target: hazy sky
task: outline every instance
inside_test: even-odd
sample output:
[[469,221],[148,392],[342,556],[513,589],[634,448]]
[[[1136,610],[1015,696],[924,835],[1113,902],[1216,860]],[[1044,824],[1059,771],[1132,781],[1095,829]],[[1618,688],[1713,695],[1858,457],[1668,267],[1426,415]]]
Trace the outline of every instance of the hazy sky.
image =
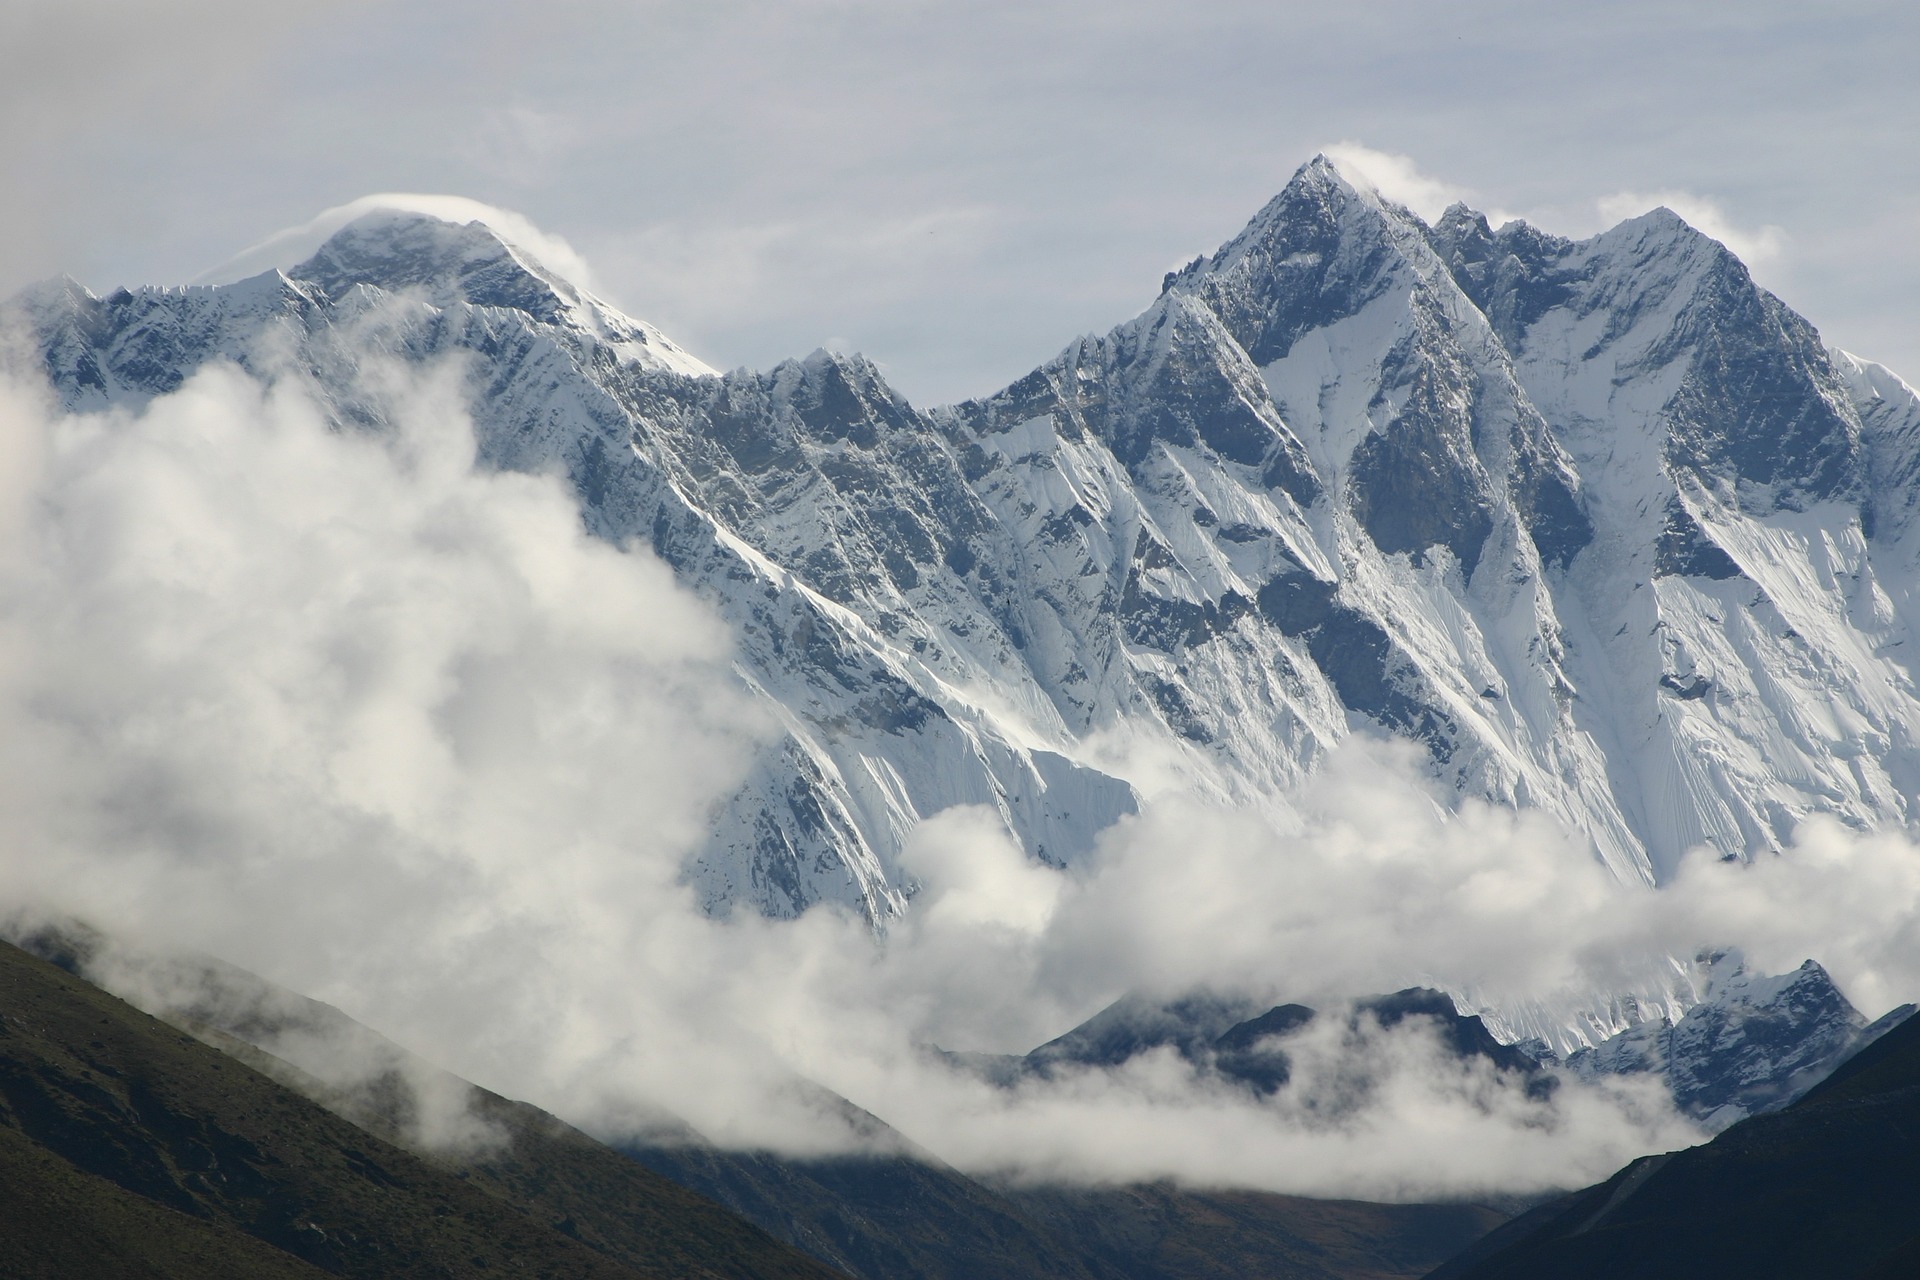
[[280,228],[372,191],[458,193],[521,212],[583,251],[603,293],[717,365],[762,365],[827,344],[867,351],[920,403],[989,391],[1036,365],[1080,332],[1102,330],[1141,309],[1170,265],[1227,239],[1314,151],[1345,141],[1404,157],[1469,199],[1571,234],[1598,230],[1603,214],[1664,197],[1716,204],[1726,223],[1772,251],[1756,273],[1840,344],[1920,377],[1920,147],[1919,6],[1883,0],[1715,3],[1384,0],[1335,6],[1275,0],[1002,0],[558,1],[537,6],[490,0],[311,3],[306,0],[6,0],[0,7],[0,161],[9,172],[0,289],[65,269],[93,287],[185,281]]

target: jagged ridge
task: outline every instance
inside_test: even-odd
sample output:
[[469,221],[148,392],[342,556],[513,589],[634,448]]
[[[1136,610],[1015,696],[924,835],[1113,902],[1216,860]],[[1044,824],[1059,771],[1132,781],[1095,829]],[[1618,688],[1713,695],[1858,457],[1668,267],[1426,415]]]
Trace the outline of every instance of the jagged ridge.
[[1576,827],[1623,880],[1662,881],[1692,844],[1743,856],[1777,847],[1810,812],[1866,827],[1905,825],[1916,801],[1912,511],[1920,401],[1884,369],[1832,353],[1722,247],[1663,210],[1577,243],[1454,209],[1433,228],[1316,159],[1233,241],[1174,275],[1148,312],[1103,337],[1082,340],[1000,394],[926,413],[906,403],[865,360],[821,352],[763,373],[716,374],[474,226],[382,213],[352,224],[303,266],[217,289],[123,291],[101,300],[67,282],[21,300],[61,396],[75,409],[163,394],[210,359],[256,362],[266,333],[289,340],[347,422],[379,419],[351,376],[370,325],[406,360],[463,352],[472,360],[481,457],[491,466],[565,469],[594,533],[647,542],[734,625],[743,678],[785,725],[690,871],[713,909],[739,902],[778,916],[837,900],[883,924],[913,891],[895,856],[916,820],[954,803],[988,804],[1035,857],[1067,864],[1136,803],[1128,749],[1176,759],[1196,792],[1272,809],[1330,746],[1363,725],[1418,739],[1455,793],[1544,808]]

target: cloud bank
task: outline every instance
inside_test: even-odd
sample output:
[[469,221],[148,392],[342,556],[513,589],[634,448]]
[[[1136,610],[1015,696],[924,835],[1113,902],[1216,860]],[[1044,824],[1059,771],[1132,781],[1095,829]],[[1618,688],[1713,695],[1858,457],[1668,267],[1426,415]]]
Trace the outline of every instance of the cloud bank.
[[1296,1085],[1263,1102],[1164,1055],[1004,1091],[951,1067],[926,1047],[1017,1053],[1055,1036],[1127,991],[1172,994],[1196,986],[1319,1005],[1426,981],[1496,1002],[1563,1007],[1644,979],[1648,959],[1733,943],[1774,969],[1817,955],[1869,1014],[1920,990],[1920,855],[1904,840],[1809,822],[1792,850],[1751,866],[1691,860],[1662,892],[1614,884],[1580,844],[1541,816],[1476,805],[1444,812],[1407,747],[1359,740],[1338,751],[1296,799],[1298,831],[1171,797],[1111,831],[1088,866],[1070,873],[1032,864],[983,812],[955,809],[924,822],[905,858],[925,887],[909,917],[883,939],[829,909],[788,922],[703,916],[679,874],[767,728],[731,675],[725,627],[646,551],[591,541],[558,478],[475,471],[460,365],[369,370],[363,394],[388,427],[340,428],[292,368],[257,379],[218,365],[143,407],[71,417],[17,378],[0,391],[0,899],[70,914],[151,944],[202,949],[331,1003],[460,1074],[609,1133],[646,1107],[668,1107],[719,1141],[802,1152],[843,1149],[852,1139],[796,1082],[819,1081],[965,1169],[1100,1180],[1161,1177],[1323,1194],[1405,1197],[1576,1184],[1602,1176],[1630,1156],[1697,1138],[1650,1085],[1564,1086],[1551,1101],[1443,1055],[1419,1025],[1347,1032],[1332,1018],[1295,1047]]

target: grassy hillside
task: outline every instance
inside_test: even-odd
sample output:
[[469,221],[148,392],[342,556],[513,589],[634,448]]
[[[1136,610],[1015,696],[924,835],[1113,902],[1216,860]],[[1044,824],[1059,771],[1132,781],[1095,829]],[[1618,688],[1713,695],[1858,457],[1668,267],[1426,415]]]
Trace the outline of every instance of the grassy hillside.
[[1920,1276],[1920,1018],[1911,1018],[1879,1039],[1791,1107],[1737,1123],[1705,1146],[1636,1161],[1606,1182],[1526,1213],[1434,1273],[1434,1280],[1514,1280],[1549,1275],[1561,1280],[1722,1280],[1751,1280],[1755,1277],[1820,1277],[1824,1280]]
[[[355,1277],[671,1277],[693,1280],[813,1280],[833,1273],[709,1202],[604,1150],[600,1160],[548,1161],[606,1173],[576,1172],[580,1215],[568,1215],[569,1192],[548,1206],[513,1201],[510,1184],[445,1167],[389,1144],[243,1064],[16,948],[0,944],[0,1158],[6,1198],[7,1275],[309,1276],[318,1271]],[[125,1264],[74,1268],[74,1254]],[[566,1130],[549,1141],[575,1147],[588,1141]]]
[[75,1277],[110,1276],[147,1280],[318,1280],[327,1274],[230,1226],[207,1221],[157,1204],[104,1179],[82,1172],[13,1128],[0,1128],[0,1274],[16,1280],[71,1280]]
[[1507,1215],[1486,1206],[1466,1204],[1393,1204],[1313,1199],[1253,1191],[1205,1191],[1153,1185],[1098,1189],[1050,1188],[1013,1191],[1014,1200],[1084,1257],[1100,1280],[1247,1280],[1252,1277],[1292,1280],[1398,1280],[1421,1276],[1501,1223]]
[[1478,1204],[1392,1205],[1311,1199],[1253,1191],[1197,1191],[1164,1184],[1107,1188],[1001,1186],[981,1183],[940,1164],[901,1158],[801,1160],[683,1145],[636,1149],[636,1157],[864,1280],[971,1280],[975,1277],[1092,1280],[1414,1280],[1482,1236],[1508,1215]]
[[[476,1089],[436,1070],[333,1010],[211,961],[186,986],[208,997],[157,1022],[72,977],[11,949],[0,953],[0,1010],[27,1019],[0,1034],[0,1125],[41,1161],[20,1183],[45,1190],[52,1169],[83,1180],[90,1192],[247,1250],[271,1243],[281,1266],[307,1263],[343,1275],[496,1273],[510,1255],[509,1274],[624,1274],[786,1278],[846,1274],[869,1280],[1403,1280],[1423,1274],[1502,1219],[1495,1210],[1469,1205],[1380,1205],[1241,1192],[1196,1192],[1173,1187],[1025,1188],[977,1181],[900,1141],[894,1155],[804,1160],[716,1148],[674,1125],[672,1140],[614,1150],[536,1108]],[[376,1046],[392,1066],[342,1092],[246,1041],[288,1027]],[[462,1151],[410,1149],[412,1087],[401,1077],[425,1074],[467,1094],[471,1114],[508,1141]],[[88,941],[73,934],[32,943],[70,968],[84,969]],[[66,1221],[112,1224],[112,1215],[78,1206],[57,1211]],[[243,1262],[181,1274],[277,1274]],[[184,1139],[198,1125],[219,1137]],[[145,1243],[132,1226],[111,1230]]]

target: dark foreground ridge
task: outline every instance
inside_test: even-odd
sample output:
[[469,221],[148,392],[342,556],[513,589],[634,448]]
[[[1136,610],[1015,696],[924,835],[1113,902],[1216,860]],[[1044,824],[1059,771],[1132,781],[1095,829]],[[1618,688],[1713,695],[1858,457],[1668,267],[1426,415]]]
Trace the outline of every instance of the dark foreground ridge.
[[[397,1081],[380,1077],[354,1093],[331,1089],[237,1036],[271,1007],[316,1032],[368,1034],[341,1014],[226,968],[213,1005],[244,1010],[249,985],[270,998],[222,1029],[191,1009],[157,1021],[46,962],[0,943],[0,1199],[9,1227],[0,1233],[0,1276],[120,1275],[175,1277],[563,1275],[567,1276],[802,1277],[836,1274],[882,1280],[1412,1280],[1484,1234],[1506,1215],[1483,1205],[1387,1205],[1163,1185],[1097,1188],[1016,1186],[973,1179],[892,1134],[891,1154],[808,1159],[718,1149],[684,1126],[665,1124],[616,1151],[527,1104],[472,1089],[470,1113],[501,1140],[458,1153],[410,1151]],[[86,946],[36,937],[29,944],[81,971]]]
[[1411,1280],[1479,1238],[1507,1215],[1491,1207],[1467,1204],[1391,1204],[1320,1200],[1256,1191],[1203,1191],[1163,1184],[1098,1188],[985,1184],[935,1162],[896,1157],[801,1160],[685,1147],[636,1149],[636,1157],[866,1280],[1054,1280]]
[[[702,1198],[608,1151],[599,1184],[584,1188],[562,1176],[559,1194],[580,1193],[582,1218],[554,1214],[538,1188],[473,1177],[386,1143],[224,1054],[10,945],[0,944],[0,1261],[0,1274],[14,1278],[118,1275],[206,1280],[228,1277],[469,1277],[809,1279],[833,1272]],[[543,1157],[597,1145],[554,1122]]]
[[1824,1280],[1909,1280],[1920,1273],[1920,1075],[1920,1019],[1909,1019],[1863,1050],[1792,1106],[1738,1123],[1704,1147],[1636,1160],[1609,1180],[1526,1213],[1431,1274],[1430,1280],[1509,1280],[1545,1276],[1568,1280],[1632,1277],[1636,1280],[1750,1280],[1757,1277],[1820,1277]]

